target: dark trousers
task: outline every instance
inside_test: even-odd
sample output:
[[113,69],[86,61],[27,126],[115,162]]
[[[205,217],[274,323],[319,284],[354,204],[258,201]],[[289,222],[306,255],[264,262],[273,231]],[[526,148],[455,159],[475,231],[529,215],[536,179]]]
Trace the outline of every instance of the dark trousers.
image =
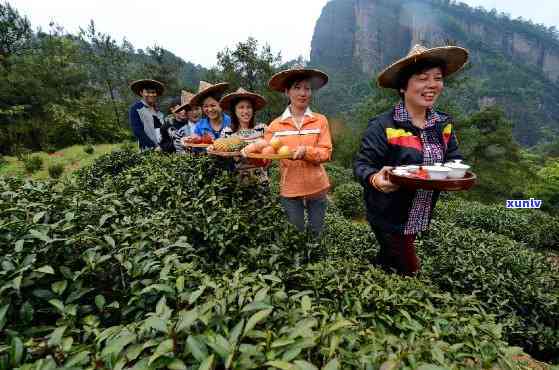
[[416,253],[415,242],[416,235],[410,235],[394,234],[385,232],[376,228],[372,228],[380,245],[380,250],[376,258],[375,263],[386,269],[395,269],[398,274],[409,276],[415,275],[420,270],[420,262]]
[[293,224],[300,232],[305,232],[305,208],[307,213],[310,229],[315,236],[319,236],[323,229],[324,223],[324,219],[327,206],[327,202],[326,195],[315,199],[292,198],[280,197],[280,200],[287,215],[289,222]]

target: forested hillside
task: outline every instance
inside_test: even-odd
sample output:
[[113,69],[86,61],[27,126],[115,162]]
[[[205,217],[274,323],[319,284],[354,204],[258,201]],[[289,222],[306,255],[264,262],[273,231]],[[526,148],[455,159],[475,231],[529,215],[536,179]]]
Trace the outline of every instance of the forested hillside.
[[[53,24],[48,30],[34,30],[30,22],[7,3],[0,3],[0,105],[0,154],[14,153],[23,150],[53,150],[78,143],[93,142],[117,142],[130,136],[128,125],[127,108],[134,98],[128,86],[132,80],[149,77],[164,81],[169,97],[179,95],[182,88],[194,89],[205,69],[199,66],[188,63],[162,47],[155,45],[144,50],[138,50],[127,40],[114,40],[112,36],[97,29],[93,21],[77,35],[68,34],[61,26]],[[168,100],[162,100],[163,108]]]

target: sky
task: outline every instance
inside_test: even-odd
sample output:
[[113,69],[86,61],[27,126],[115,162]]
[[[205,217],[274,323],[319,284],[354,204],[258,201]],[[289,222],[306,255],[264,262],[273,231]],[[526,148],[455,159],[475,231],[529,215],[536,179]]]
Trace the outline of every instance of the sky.
[[[93,18],[99,31],[110,34],[119,41],[126,37],[138,50],[156,44],[167,49],[187,61],[207,67],[215,65],[217,52],[227,47],[233,48],[238,41],[243,41],[252,36],[262,44],[269,43],[274,53],[281,52],[284,61],[295,59],[299,56],[309,59],[310,47],[315,24],[327,0],[133,0],[95,0],[91,1],[75,0],[8,0],[20,13],[27,16],[35,27],[39,26],[44,30],[48,29],[49,22],[53,21],[63,26],[69,33],[77,33],[80,27],[85,28]],[[559,28],[559,0],[461,0],[471,6],[482,6],[488,9],[496,8],[500,12],[508,13],[514,18],[520,16],[548,26],[554,25]]]

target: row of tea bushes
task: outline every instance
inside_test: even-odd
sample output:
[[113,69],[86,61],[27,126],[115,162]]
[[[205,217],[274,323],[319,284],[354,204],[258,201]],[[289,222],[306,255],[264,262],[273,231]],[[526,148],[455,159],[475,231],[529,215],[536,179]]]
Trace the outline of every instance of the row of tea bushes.
[[505,204],[499,205],[486,205],[476,202],[462,200],[457,197],[453,196],[438,203],[436,211],[435,218],[466,228],[476,228],[501,234],[514,240],[522,242],[533,248],[547,248],[559,250],[559,219],[539,210],[517,209],[506,209]]
[[230,368],[306,369],[443,368],[482,367],[516,368],[509,355],[518,351],[501,341],[500,327],[475,298],[444,293],[416,280],[386,275],[361,261],[328,260],[327,254],[344,252],[334,236],[345,228],[345,243],[368,243],[370,236],[352,241],[351,223],[332,227],[325,256],[309,255],[308,249],[323,247],[307,241],[287,224],[275,197],[242,185],[209,158],[169,157],[156,153],[138,155],[118,152],[112,167],[109,155],[90,167],[85,185],[0,179],[0,338],[0,368],[44,369],[67,368],[149,369]]
[[[167,254],[160,262],[166,267],[160,274],[161,287],[136,292],[129,302],[136,311],[136,320],[127,323],[117,322],[108,327],[103,317],[104,311],[120,309],[97,295],[96,308],[73,325],[58,326],[47,336],[29,341],[20,358],[29,362],[22,369],[56,368],[61,365],[65,368],[150,369],[210,369],[215,368],[246,369],[263,368],[272,369],[313,370],[398,368],[409,369],[491,368],[512,369],[519,367],[510,358],[519,351],[506,345],[501,339],[500,329],[473,298],[443,294],[418,282],[388,276],[374,269],[364,269],[356,262],[341,265],[332,263],[311,264],[285,273],[262,274],[241,269],[225,272],[221,277],[200,273],[195,265],[180,263],[180,255]],[[148,308],[140,305],[143,301],[154,301]],[[140,265],[153,264],[154,260],[148,259]]]
[[559,361],[558,345],[559,341],[559,269],[550,263],[543,254],[499,234],[475,229],[468,229],[436,220],[431,226],[430,230],[418,243],[423,261],[423,274],[442,289],[453,293],[474,294],[479,298],[488,312],[494,313],[505,329],[506,337],[510,343],[523,346],[528,352],[539,358],[547,360]]
[[[429,232],[419,239],[417,244],[422,262],[422,271],[419,277],[425,282],[438,286],[441,290],[458,294],[472,294],[478,297],[485,309],[496,316],[498,321],[504,328],[505,336],[510,343],[520,346],[536,357],[555,362],[559,361],[557,351],[559,340],[559,269],[550,264],[544,255],[520,243],[498,234],[477,229],[465,229],[454,224],[441,221],[434,221]],[[356,258],[364,265],[372,266],[378,245],[368,224],[352,222],[338,213],[330,213],[326,219],[326,226],[322,248],[330,259],[337,261]]]

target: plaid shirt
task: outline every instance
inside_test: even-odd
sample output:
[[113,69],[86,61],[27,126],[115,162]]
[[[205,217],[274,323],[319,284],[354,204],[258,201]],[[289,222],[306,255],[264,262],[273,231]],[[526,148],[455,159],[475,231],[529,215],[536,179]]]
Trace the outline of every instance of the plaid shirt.
[[[443,120],[431,107],[427,112],[427,116],[425,128],[420,130],[420,137],[422,145],[423,155],[423,165],[432,165],[437,162],[443,162],[443,158],[444,152],[443,145],[434,128],[437,122]],[[410,209],[407,222],[404,229],[404,235],[412,235],[427,229],[429,222],[433,195],[433,191],[421,190],[417,190]],[[394,113],[394,120],[400,122],[412,121],[403,103],[401,101],[396,107]]]

